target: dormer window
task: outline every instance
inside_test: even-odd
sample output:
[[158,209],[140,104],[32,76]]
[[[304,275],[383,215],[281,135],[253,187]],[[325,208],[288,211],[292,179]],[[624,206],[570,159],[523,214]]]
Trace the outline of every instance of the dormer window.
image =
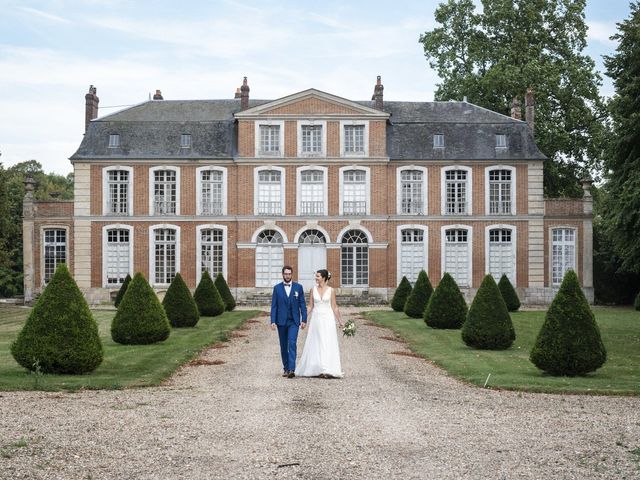
[[496,148],[507,148],[507,142],[506,135],[504,134],[497,134],[495,135],[496,143]]
[[445,144],[444,143],[444,135],[442,134],[434,134],[433,139],[433,147],[436,148],[444,148]]
[[110,134],[109,137],[109,148],[118,148],[120,145],[120,135],[118,134]]
[[181,134],[180,144],[181,148],[191,148],[192,144],[191,134]]

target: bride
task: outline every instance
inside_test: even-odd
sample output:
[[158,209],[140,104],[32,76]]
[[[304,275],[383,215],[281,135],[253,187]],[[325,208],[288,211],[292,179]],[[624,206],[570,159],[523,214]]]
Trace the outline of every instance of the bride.
[[296,376],[310,377],[317,376],[324,378],[343,378],[335,321],[338,320],[341,328],[343,324],[336,302],[335,291],[326,284],[332,276],[326,269],[316,271],[315,278],[317,286],[313,288],[310,294],[309,311],[309,328],[302,355],[295,372]]

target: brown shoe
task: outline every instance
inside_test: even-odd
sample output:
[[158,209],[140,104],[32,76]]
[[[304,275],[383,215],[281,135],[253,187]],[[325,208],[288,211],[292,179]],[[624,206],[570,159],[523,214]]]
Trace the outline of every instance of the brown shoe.
[[294,378],[295,376],[295,375],[294,371],[289,371],[287,375],[288,378]]

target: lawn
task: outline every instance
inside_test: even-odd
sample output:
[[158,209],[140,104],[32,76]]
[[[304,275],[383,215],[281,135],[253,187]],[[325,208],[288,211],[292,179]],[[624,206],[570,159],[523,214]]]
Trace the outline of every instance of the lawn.
[[401,338],[407,341],[407,345],[413,352],[443,368],[452,376],[473,384],[490,388],[537,392],[625,395],[640,395],[640,312],[627,308],[594,307],[594,311],[608,355],[606,364],[594,373],[579,377],[555,377],[542,373],[529,360],[529,354],[544,319],[545,312],[515,312],[512,316],[517,338],[512,347],[504,351],[475,350],[462,343],[460,330],[437,330],[427,327],[422,320],[411,319],[402,313],[387,311],[375,311],[363,313],[365,317],[378,324],[390,328]]
[[135,346],[116,344],[110,337],[110,327],[115,311],[92,311],[93,315],[98,323],[104,349],[104,361],[93,373],[84,375],[34,375],[17,364],[10,353],[10,344],[17,336],[29,313],[29,309],[19,308],[0,308],[0,390],[29,390],[36,389],[51,390],[114,389],[157,385],[167,378],[181,366],[196,357],[198,353],[208,346],[228,339],[231,331],[238,328],[248,319],[257,315],[258,311],[240,311],[228,312],[218,317],[202,317],[194,328],[172,329],[171,335],[166,341],[155,344]]

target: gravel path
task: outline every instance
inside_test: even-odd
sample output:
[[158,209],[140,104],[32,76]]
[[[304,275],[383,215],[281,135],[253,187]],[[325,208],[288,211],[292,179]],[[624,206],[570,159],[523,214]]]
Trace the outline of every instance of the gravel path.
[[[0,392],[0,478],[85,479],[332,478],[517,479],[640,479],[640,455],[630,452],[640,447],[640,398],[542,395],[491,391],[462,384],[421,359],[393,354],[405,347],[400,343],[380,338],[391,333],[360,321],[357,337],[340,340],[345,379],[331,380],[281,377],[277,334],[268,328],[266,319],[250,324],[224,348],[208,350],[200,360],[226,363],[185,367],[162,387],[132,390],[70,393]],[[354,315],[356,310],[343,309],[343,314]],[[305,337],[300,335],[299,351]]]

